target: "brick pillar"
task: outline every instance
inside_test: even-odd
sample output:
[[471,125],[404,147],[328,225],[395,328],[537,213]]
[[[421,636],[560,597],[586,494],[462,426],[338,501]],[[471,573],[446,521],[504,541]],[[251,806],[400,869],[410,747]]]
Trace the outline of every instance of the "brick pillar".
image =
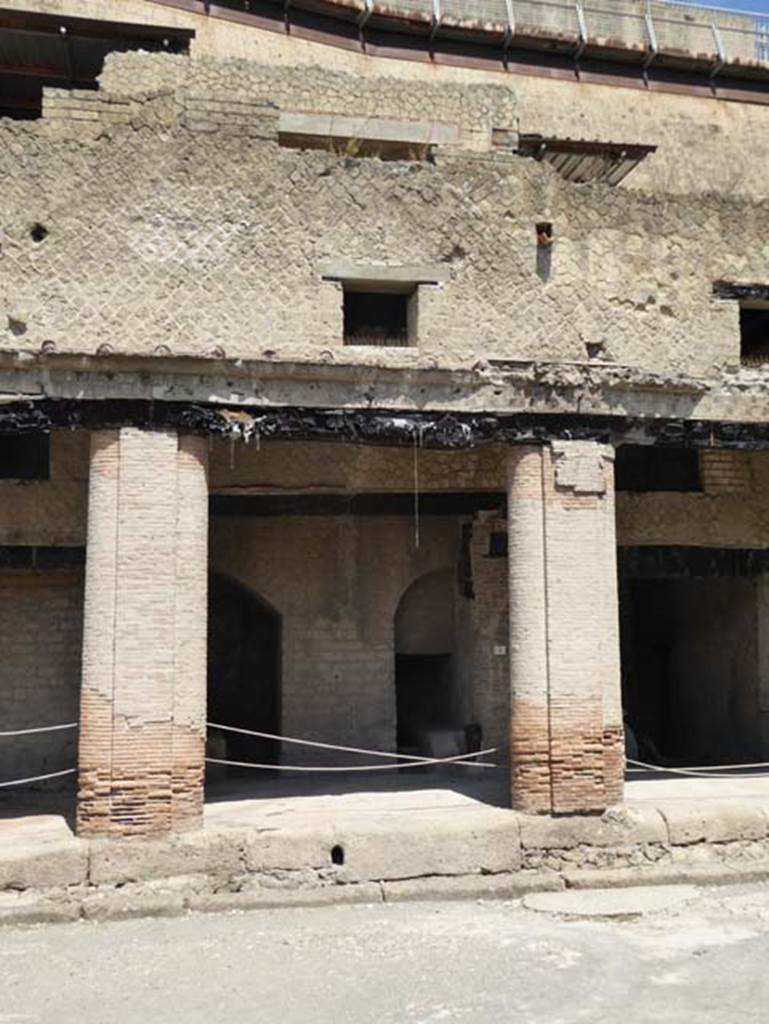
[[512,803],[516,809],[533,813],[550,811],[552,807],[551,783],[547,640],[547,613],[543,459],[543,449],[536,447],[518,446],[512,448],[508,462],[508,545],[511,702],[511,725],[510,742]]
[[91,442],[79,764],[78,830],[83,834],[143,835],[194,825],[202,815],[205,727],[207,558],[207,446],[204,440],[169,432],[124,428],[92,434]]
[[589,442],[558,442],[549,447],[522,446],[511,449],[508,467],[511,712],[511,782],[513,807],[527,812],[558,813],[600,811],[621,799],[624,768],[621,704],[612,449]]

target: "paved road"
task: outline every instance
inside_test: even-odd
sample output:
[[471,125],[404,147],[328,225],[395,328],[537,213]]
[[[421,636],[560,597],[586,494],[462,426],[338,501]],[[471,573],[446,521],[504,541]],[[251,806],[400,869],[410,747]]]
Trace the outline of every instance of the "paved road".
[[299,1024],[456,1024],[577,1024],[681,1024],[765,1024],[769,1016],[769,885],[695,892],[695,898],[627,921],[567,920],[513,903],[402,904],[194,916],[178,919],[42,926],[0,931],[0,1022],[175,1024]]

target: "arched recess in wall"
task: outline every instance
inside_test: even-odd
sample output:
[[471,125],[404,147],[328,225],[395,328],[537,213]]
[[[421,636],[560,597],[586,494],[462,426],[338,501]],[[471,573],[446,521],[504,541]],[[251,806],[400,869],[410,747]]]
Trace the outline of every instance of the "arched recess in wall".
[[[207,721],[276,735],[280,733],[281,705],[281,616],[271,605],[249,589],[225,576],[214,572],[209,579]],[[208,754],[221,759],[276,764],[280,761],[280,743],[209,729]],[[254,775],[256,770],[242,769]]]
[[452,569],[447,568],[427,573],[413,582],[402,595],[394,616],[395,650],[395,675],[397,714],[397,739],[399,751],[421,753],[436,753],[435,744],[442,741],[452,744],[451,734],[462,731],[461,700],[458,692],[456,668],[454,664],[455,646],[454,599],[456,590]]

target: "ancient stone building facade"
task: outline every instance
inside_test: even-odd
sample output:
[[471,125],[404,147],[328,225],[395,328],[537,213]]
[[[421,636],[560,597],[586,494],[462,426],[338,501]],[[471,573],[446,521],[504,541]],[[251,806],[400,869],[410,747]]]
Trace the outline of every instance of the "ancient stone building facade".
[[[139,0],[4,0],[0,34],[16,45],[13,65],[0,47],[0,325],[0,731],[80,720],[79,750],[68,732],[22,737],[0,747],[0,782],[79,766],[78,821],[83,833],[147,834],[195,825],[203,807],[206,722],[375,750],[431,752],[436,737],[497,748],[515,808],[536,813],[595,813],[622,800],[625,716],[645,752],[692,763],[765,758],[769,741],[769,668],[766,636],[769,463],[766,407],[769,69],[761,29],[749,20],[625,2],[610,25],[584,4],[587,25],[540,21],[506,23],[492,0],[483,22],[427,5],[297,4],[287,26],[282,5]],[[230,736],[229,760],[327,764],[329,755]]]

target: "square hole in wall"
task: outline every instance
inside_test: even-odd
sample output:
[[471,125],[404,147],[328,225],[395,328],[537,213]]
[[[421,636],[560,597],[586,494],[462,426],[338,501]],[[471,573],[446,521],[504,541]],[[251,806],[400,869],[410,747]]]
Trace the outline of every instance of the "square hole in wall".
[[769,302],[745,302],[740,304],[740,358],[743,365],[761,365],[769,363]]
[[0,479],[37,480],[47,480],[50,476],[50,439],[48,435],[39,433],[28,434],[8,435],[0,434]]
[[345,284],[343,292],[344,340],[345,345],[391,346],[402,347],[416,345],[416,329],[418,288],[413,284],[378,288]]
[[698,453],[696,449],[672,448],[658,448],[650,446],[622,445],[616,450],[615,478],[617,491],[650,492],[670,491],[679,492],[700,492],[702,488],[700,476]]

